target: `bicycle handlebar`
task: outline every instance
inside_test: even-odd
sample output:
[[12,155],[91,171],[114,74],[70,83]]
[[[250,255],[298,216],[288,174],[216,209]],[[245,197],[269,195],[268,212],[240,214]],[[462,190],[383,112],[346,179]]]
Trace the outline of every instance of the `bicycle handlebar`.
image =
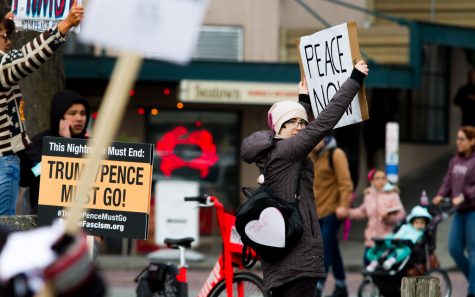
[[208,200],[210,196],[205,194],[205,195],[198,196],[186,197],[184,199],[185,202],[189,202],[193,201],[193,202],[195,201],[201,204],[207,204]]

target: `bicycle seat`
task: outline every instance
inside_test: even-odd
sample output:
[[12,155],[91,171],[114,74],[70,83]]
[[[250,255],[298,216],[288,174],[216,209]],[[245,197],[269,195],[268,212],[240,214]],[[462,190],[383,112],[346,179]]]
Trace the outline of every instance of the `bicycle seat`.
[[195,239],[191,237],[186,237],[184,238],[176,238],[178,239],[166,238],[164,239],[164,243],[171,248],[176,249],[180,246],[187,248],[191,248],[191,244]]

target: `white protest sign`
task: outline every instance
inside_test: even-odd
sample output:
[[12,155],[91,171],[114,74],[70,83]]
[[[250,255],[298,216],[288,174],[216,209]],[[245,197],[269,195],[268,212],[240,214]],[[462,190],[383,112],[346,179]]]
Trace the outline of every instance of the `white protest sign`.
[[192,244],[196,246],[199,242],[199,210],[196,202],[185,202],[183,198],[199,196],[199,183],[191,181],[166,180],[158,181],[155,185],[155,235],[155,240],[157,244],[163,244],[165,238],[177,238],[192,237],[196,240]]
[[[14,16],[14,21],[17,28],[42,32],[55,25],[61,20],[66,18],[75,0],[14,0],[12,4],[12,12]],[[82,6],[82,1],[78,0],[77,4]]]
[[[323,111],[334,95],[352,72],[354,64],[360,57],[358,41],[357,37],[356,24],[351,22],[329,28],[318,32],[308,36],[301,37],[299,42],[300,64],[301,71],[306,77],[312,108],[315,118]],[[362,86],[341,119],[335,127],[336,128],[360,122],[369,118],[364,87]]]
[[130,51],[140,53],[147,57],[170,61],[177,63],[185,63],[190,60],[194,51],[201,23],[207,8],[207,0],[139,0],[129,1],[103,0],[91,0],[89,5],[86,9],[86,15],[81,29],[80,39],[84,42],[124,51]]

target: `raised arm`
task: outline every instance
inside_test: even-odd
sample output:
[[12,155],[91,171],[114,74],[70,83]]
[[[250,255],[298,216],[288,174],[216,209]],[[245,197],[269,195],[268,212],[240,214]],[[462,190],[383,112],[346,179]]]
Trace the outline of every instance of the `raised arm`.
[[319,114],[318,118],[310,122],[309,126],[304,129],[293,137],[281,141],[283,148],[281,152],[283,157],[298,159],[308,155],[321,139],[329,133],[338,122],[357,93],[364,79],[368,72],[368,68],[364,61],[359,61],[355,66],[349,78],[344,82],[339,90],[335,94],[324,110]]
[[64,36],[71,28],[79,24],[83,16],[83,8],[74,4],[65,20],[58,23],[58,25],[44,32],[29,42],[25,44],[19,49],[11,50],[0,56],[0,85],[7,88],[19,82],[20,80],[36,70],[51,57],[54,53],[65,41]]

